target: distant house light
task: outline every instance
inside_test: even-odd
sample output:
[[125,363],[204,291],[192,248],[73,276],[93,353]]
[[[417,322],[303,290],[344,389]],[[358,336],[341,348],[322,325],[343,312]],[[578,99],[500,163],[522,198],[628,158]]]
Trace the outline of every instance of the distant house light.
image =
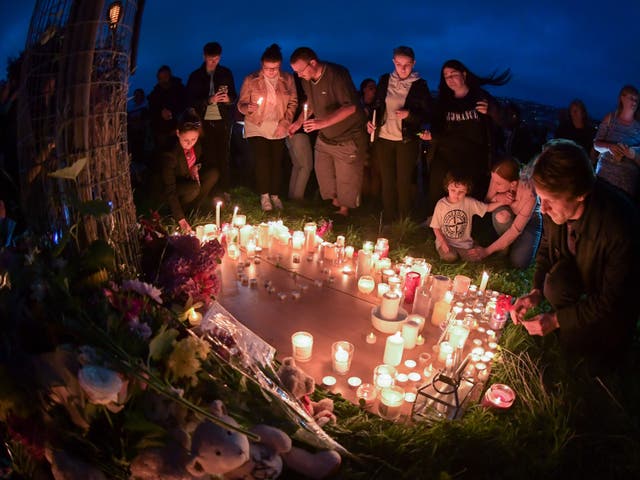
[[121,1],[116,1],[111,3],[108,10],[107,20],[108,20],[110,29],[114,30],[117,28],[118,24],[122,17],[123,6]]

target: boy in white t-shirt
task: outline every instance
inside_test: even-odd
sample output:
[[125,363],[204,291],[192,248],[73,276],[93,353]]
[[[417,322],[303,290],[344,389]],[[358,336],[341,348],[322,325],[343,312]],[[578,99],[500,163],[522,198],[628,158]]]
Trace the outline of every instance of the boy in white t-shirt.
[[472,189],[471,178],[458,176],[450,172],[445,177],[443,184],[448,195],[440,199],[436,204],[430,226],[434,231],[436,239],[436,248],[441,259],[447,262],[455,262],[459,257],[465,261],[469,261],[469,250],[475,245],[471,233],[473,215],[484,216],[486,212],[490,212],[501,206],[503,202],[494,202],[487,204],[471,197],[466,196]]

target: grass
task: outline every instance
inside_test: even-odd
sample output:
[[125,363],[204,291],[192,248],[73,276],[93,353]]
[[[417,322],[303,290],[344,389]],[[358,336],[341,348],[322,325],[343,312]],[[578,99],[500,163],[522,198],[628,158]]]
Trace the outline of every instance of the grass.
[[[640,362],[635,354],[616,372],[597,377],[590,373],[584,362],[565,357],[554,335],[542,338],[529,336],[523,327],[509,324],[503,332],[489,383],[497,382],[510,384],[517,393],[517,400],[509,411],[497,413],[473,405],[461,420],[441,422],[435,425],[392,423],[370,414],[338,396],[332,395],[339,424],[325,429],[355,456],[345,459],[338,478],[352,479],[509,478],[640,478],[640,417],[637,412],[640,398],[640,381],[636,378]],[[390,256],[397,260],[406,255],[426,258],[433,266],[433,272],[451,276],[462,272],[478,284],[484,270],[491,273],[489,287],[516,296],[529,291],[533,268],[526,270],[509,269],[505,257],[495,256],[480,264],[444,264],[438,260],[431,230],[408,219],[382,229],[379,212],[370,204],[353,211],[349,219],[336,222],[326,238],[332,239],[339,234],[345,235],[347,243],[359,247],[364,240],[374,240],[379,236],[388,237],[391,248]],[[287,202],[280,218],[292,229],[301,229],[306,220],[319,222],[330,218],[333,208],[321,202],[309,200],[298,204]],[[265,213],[260,210],[258,196],[245,188],[232,190],[233,204],[224,206],[223,221],[228,221],[236,204],[251,224],[278,218],[278,213]],[[189,219],[192,225],[213,222],[213,212],[195,214]],[[489,241],[481,232],[480,241],[485,244]]]

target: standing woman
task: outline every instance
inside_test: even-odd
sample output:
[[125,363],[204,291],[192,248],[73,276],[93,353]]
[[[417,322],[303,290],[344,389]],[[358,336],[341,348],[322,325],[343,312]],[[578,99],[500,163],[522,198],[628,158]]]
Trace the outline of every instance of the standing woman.
[[415,63],[415,56],[412,48],[404,46],[393,49],[393,61],[395,68],[391,74],[384,74],[379,79],[375,102],[377,122],[368,121],[367,128],[370,134],[375,130],[376,136],[373,152],[373,158],[379,169],[382,181],[383,219],[387,222],[408,217],[411,210],[411,183],[420,153],[420,142],[418,135],[422,130],[423,125],[430,119],[433,101],[426,80],[413,70]]
[[555,134],[555,138],[562,138],[572,140],[584,148],[586,152],[590,155],[593,147],[595,129],[589,117],[585,104],[579,99],[575,99],[569,104],[568,111],[568,118],[560,124]]
[[480,200],[484,199],[488,187],[493,154],[495,149],[495,133],[494,126],[499,120],[499,106],[493,97],[481,87],[485,85],[505,85],[511,77],[509,68],[499,75],[493,74],[487,77],[478,77],[458,60],[450,60],[442,64],[438,97],[431,131],[421,138],[432,141],[432,157],[427,195],[427,215],[431,215],[438,200],[442,195],[442,182],[447,171],[462,171],[472,178],[473,188],[471,195]]
[[600,124],[594,142],[594,148],[600,153],[596,170],[596,175],[623,191],[633,199],[637,199],[640,168],[640,123],[635,117],[638,109],[639,93],[635,87],[628,85],[621,89],[618,99],[618,106],[615,112],[608,113]]
[[287,133],[297,107],[298,101],[294,80],[291,74],[281,71],[282,56],[280,46],[273,44],[265,50],[261,58],[262,68],[246,77],[242,86],[238,103],[238,110],[245,115],[245,133],[256,167],[256,183],[261,205],[263,211],[270,211],[274,208],[279,209],[283,208],[279,195],[282,176],[282,161]]

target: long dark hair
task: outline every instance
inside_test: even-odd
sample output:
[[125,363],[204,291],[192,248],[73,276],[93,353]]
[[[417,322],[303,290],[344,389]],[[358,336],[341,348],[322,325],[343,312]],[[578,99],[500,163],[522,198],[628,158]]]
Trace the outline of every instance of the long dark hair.
[[471,90],[486,85],[500,86],[509,82],[512,76],[509,68],[498,74],[496,70],[488,76],[481,77],[470,71],[461,61],[452,59],[445,62],[441,68],[439,88],[439,95],[442,97],[453,97],[454,93],[447,85],[444,76],[444,68],[451,68],[465,74],[465,83]]

